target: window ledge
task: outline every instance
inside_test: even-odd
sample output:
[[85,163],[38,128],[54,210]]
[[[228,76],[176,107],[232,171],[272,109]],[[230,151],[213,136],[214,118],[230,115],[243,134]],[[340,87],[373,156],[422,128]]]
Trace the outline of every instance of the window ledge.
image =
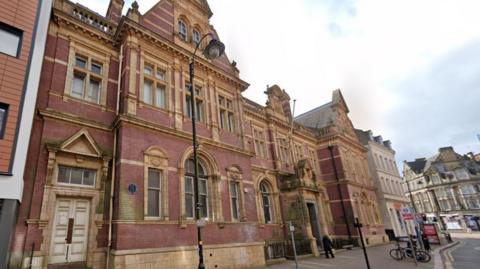
[[102,104],[93,102],[83,99],[78,98],[68,94],[65,94],[64,96],[64,100],[70,100],[78,102],[94,107],[99,108],[105,110],[106,110],[106,104]]

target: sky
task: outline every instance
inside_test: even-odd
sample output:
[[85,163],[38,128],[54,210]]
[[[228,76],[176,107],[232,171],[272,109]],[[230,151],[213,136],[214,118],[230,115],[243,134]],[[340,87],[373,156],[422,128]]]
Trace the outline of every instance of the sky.
[[[268,85],[277,84],[296,100],[295,116],[330,101],[333,90],[340,88],[349,107],[351,120],[356,128],[367,130],[390,140],[397,154],[397,163],[435,155],[440,147],[453,146],[458,153],[480,152],[480,142],[476,135],[480,133],[480,19],[480,1],[473,0],[264,0],[208,0],[214,14],[210,20],[226,47],[226,52],[230,60],[235,60],[240,71],[240,77],[251,85],[243,95],[263,105],[266,101],[265,90]],[[101,14],[106,14],[109,0],[76,0]],[[142,14],[159,0],[138,0],[139,9]],[[124,14],[134,0],[125,0]]]

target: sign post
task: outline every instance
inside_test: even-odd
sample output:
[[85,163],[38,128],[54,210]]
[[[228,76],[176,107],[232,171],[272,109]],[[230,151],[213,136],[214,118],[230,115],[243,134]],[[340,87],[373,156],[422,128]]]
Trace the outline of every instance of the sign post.
[[294,236],[295,227],[293,226],[292,221],[289,221],[288,226],[289,226],[289,230],[291,235],[292,245],[294,257],[295,263],[295,268],[298,269],[298,265],[296,251]]
[[359,222],[358,218],[355,218],[355,222],[354,225],[357,229],[360,237],[360,239],[362,246],[363,251],[365,260],[366,261],[367,269],[370,269],[370,266],[368,257],[367,253],[363,239],[362,229],[361,231],[361,229],[363,225],[360,223]]

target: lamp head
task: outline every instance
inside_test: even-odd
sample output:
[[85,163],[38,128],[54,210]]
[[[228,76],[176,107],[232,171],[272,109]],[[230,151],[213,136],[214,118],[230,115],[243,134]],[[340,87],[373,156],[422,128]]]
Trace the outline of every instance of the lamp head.
[[211,60],[219,57],[223,54],[225,49],[225,45],[220,41],[216,39],[212,39],[204,50],[203,53],[206,58]]

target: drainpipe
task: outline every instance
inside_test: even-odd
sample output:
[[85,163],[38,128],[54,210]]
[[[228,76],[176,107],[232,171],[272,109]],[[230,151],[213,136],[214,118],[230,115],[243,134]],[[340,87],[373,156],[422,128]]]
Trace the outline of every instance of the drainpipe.
[[[116,167],[117,143],[117,129],[115,125],[113,129],[114,137],[113,145],[112,162],[112,166],[111,181],[109,203],[109,211],[108,234],[107,255],[106,259],[105,268],[108,269],[109,267],[112,242],[112,230],[113,210],[114,194]],[[115,120],[117,119],[119,114],[120,96],[120,91],[122,71],[123,53],[123,43],[120,48],[119,63],[119,70],[117,82],[117,94],[116,115]]]

